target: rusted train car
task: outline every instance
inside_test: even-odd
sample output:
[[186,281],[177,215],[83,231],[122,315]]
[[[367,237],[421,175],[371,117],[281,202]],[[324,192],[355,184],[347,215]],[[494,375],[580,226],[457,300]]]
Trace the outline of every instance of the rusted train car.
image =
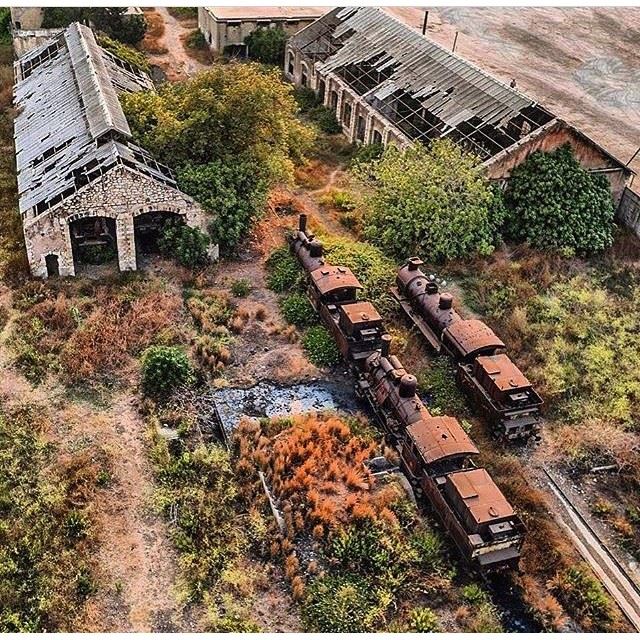
[[523,524],[485,469],[475,467],[473,460],[478,454],[477,448],[454,417],[433,417],[416,394],[416,378],[406,371],[397,357],[389,355],[391,338],[385,331],[380,315],[370,302],[358,300],[358,292],[363,288],[349,268],[330,265],[324,260],[322,244],[306,231],[306,216],[302,215],[298,232],[289,237],[290,248],[308,274],[308,295],[314,307],[334,337],[344,358],[356,376],[356,391],[369,405],[386,432],[388,441],[399,450],[402,467],[418,493],[427,499],[458,547],[465,560],[484,573],[517,566],[524,536]]
[[392,293],[409,318],[420,331],[434,351],[447,353],[457,364],[457,381],[490,420],[495,435],[511,441],[539,440],[541,399],[528,380],[506,354],[505,344],[486,324],[476,319],[463,319],[454,308],[452,294],[441,291],[433,276],[427,276],[420,268],[422,261],[418,258],[410,258],[397,272],[396,287],[392,288]]

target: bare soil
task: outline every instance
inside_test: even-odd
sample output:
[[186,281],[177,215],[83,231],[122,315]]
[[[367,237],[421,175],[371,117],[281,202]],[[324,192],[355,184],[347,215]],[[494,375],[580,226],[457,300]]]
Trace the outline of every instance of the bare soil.
[[[530,7],[522,8],[488,7],[388,7],[390,14],[421,31],[424,18],[424,10],[429,9],[427,36],[450,50],[458,30],[456,52],[506,82],[516,79],[518,89],[536,99],[551,111],[581,129],[625,164],[640,145],[640,70],[637,57],[640,44],[640,7]],[[640,171],[640,156],[630,166]]]

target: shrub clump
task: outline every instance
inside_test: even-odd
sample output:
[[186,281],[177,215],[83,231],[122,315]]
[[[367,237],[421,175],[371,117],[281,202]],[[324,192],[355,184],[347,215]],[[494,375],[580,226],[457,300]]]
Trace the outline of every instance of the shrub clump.
[[287,33],[281,28],[269,29],[271,28],[258,28],[245,38],[244,42],[247,46],[248,54],[250,58],[266,64],[282,66],[284,59],[285,46],[287,39]]
[[509,182],[505,200],[507,206],[506,231],[511,238],[518,241],[525,241],[542,250],[554,249],[568,255],[602,251],[611,246],[613,239],[613,227],[614,207],[608,180],[605,176],[592,174],[582,167],[567,144],[552,152],[535,152],[523,163],[514,169]]
[[252,288],[251,283],[248,279],[244,278],[237,279],[239,280],[234,280],[231,286],[231,292],[234,297],[246,297],[250,292]]
[[289,250],[288,246],[285,245],[274,250],[266,262],[266,268],[268,272],[267,281],[268,288],[277,293],[282,293],[296,289],[300,287],[303,281],[304,275],[296,259]]
[[178,347],[154,346],[148,348],[142,355],[142,382],[144,391],[149,395],[158,396],[171,393],[177,387],[191,383],[193,379],[193,371],[188,357],[184,350]]
[[338,134],[342,132],[342,126],[336,117],[334,110],[331,109],[323,105],[316,105],[307,111],[307,116],[318,128],[322,132],[330,135],[334,134]]
[[192,269],[205,264],[208,258],[209,237],[198,229],[185,224],[169,222],[164,226],[158,243],[160,249],[165,255],[177,258],[178,262],[183,265]]
[[478,159],[446,138],[432,143],[428,148],[419,143],[402,151],[392,145],[387,147],[379,159],[356,164],[352,171],[362,190],[363,228],[365,237],[389,254],[401,260],[417,255],[430,262],[440,262],[477,254],[488,255],[494,251],[504,216],[504,208],[499,192],[492,188]]
[[317,316],[306,295],[299,293],[293,293],[283,297],[280,301],[280,306],[283,316],[288,323],[301,327],[307,326],[313,323],[317,320]]
[[303,336],[302,343],[304,349],[310,361],[315,365],[320,367],[325,366],[332,366],[338,364],[341,358],[340,353],[331,335],[325,327],[321,326],[313,326],[308,329]]

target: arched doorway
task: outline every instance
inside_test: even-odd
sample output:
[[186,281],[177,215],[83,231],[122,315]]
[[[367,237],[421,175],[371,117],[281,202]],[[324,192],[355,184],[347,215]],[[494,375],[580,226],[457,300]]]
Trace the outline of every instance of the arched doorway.
[[74,264],[77,268],[82,265],[100,265],[116,261],[118,255],[116,225],[115,219],[99,216],[91,216],[72,221],[69,226]]
[[47,278],[55,277],[59,277],[59,259],[58,255],[54,254],[49,254],[45,256],[45,262],[47,273]]
[[382,145],[382,135],[378,130],[374,130],[373,133],[372,143],[378,145]]
[[164,227],[168,222],[173,222],[179,224],[184,224],[184,219],[181,215],[171,212],[149,212],[138,215],[134,219],[134,231],[136,254],[140,256],[160,253],[159,242]]

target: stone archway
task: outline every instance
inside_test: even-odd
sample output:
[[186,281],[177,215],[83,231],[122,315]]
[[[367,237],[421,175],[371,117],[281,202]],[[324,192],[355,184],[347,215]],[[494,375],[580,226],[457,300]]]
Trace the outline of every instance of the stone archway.
[[184,215],[174,211],[148,211],[135,215],[133,223],[136,255],[139,256],[159,253],[159,247],[158,242],[165,224],[170,221],[182,224],[186,223]]
[[118,246],[115,218],[102,216],[83,216],[69,221],[69,230],[75,273],[81,265],[98,265],[115,262],[118,256]]

